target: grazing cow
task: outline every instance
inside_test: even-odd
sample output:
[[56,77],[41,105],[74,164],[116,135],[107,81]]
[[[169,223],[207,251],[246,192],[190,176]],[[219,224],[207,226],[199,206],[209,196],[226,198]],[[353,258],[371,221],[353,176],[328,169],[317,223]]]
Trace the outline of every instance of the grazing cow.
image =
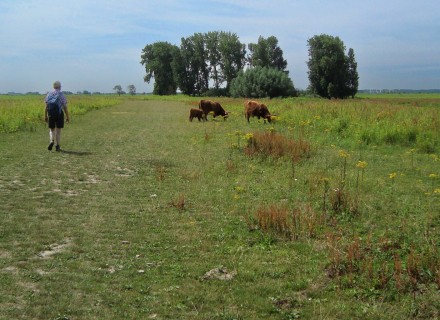
[[200,100],[199,105],[199,110],[200,108],[203,112],[205,120],[207,120],[207,116],[211,111],[212,113],[214,118],[217,116],[222,116],[224,120],[228,117],[228,112],[226,112],[220,104],[220,103],[208,100]]
[[271,115],[266,105],[265,104],[261,104],[255,101],[246,101],[244,105],[245,107],[245,116],[248,122],[250,117],[258,117],[258,119],[263,118],[265,123],[266,120],[271,123]]
[[205,120],[204,117],[203,111],[199,109],[191,108],[190,111],[189,121],[191,121],[192,123],[193,118],[198,118],[198,119],[200,123],[201,119]]

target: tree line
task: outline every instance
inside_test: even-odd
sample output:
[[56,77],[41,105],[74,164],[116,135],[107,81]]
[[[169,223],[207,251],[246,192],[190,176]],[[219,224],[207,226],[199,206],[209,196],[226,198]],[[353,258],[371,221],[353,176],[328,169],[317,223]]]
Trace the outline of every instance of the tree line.
[[[123,90],[121,85],[115,85],[113,89],[120,97],[121,94],[125,94],[127,93]],[[131,95],[136,95],[136,88],[133,84],[127,86],[128,92]]]
[[[226,96],[255,98],[266,97],[277,97],[296,96],[297,92],[287,70],[287,62],[284,58],[282,49],[278,46],[278,40],[274,35],[267,38],[260,36],[257,42],[247,44],[241,43],[237,35],[230,32],[217,31],[205,33],[197,33],[186,38],[181,38],[180,46],[174,45],[167,42],[157,42],[146,45],[141,54],[141,64],[145,67],[146,73],[143,80],[148,83],[154,79],[153,94],[166,95],[176,94],[178,88],[184,94],[195,96]],[[354,50],[350,48],[345,56],[345,46],[339,38],[326,35],[318,35],[308,40],[309,52],[309,59],[308,63],[310,84],[308,89],[311,93],[330,98],[345,98],[356,94],[358,87],[357,66],[354,55]]]

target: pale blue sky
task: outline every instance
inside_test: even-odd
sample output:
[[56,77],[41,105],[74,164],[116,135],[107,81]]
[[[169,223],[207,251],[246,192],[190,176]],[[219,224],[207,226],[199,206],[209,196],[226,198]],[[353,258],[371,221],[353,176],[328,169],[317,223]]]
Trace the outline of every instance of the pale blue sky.
[[188,37],[197,32],[223,31],[236,33],[242,43],[256,43],[260,35],[264,37],[276,36],[284,53],[295,88],[304,89],[308,86],[307,66],[308,56],[307,40],[315,35],[324,34],[340,37],[347,48],[354,48],[360,79],[359,89],[425,89],[440,88],[440,1],[436,0],[380,0],[330,0],[326,1],[308,0],[218,0],[214,1],[140,0],[68,0],[51,1],[45,0],[0,0],[0,93],[37,91],[44,93],[50,89],[54,80],[61,80],[64,90],[72,91],[111,92],[114,86],[120,84],[126,91],[127,85],[134,84],[139,92],[152,92],[152,83],[146,84],[143,80],[145,71],[140,62],[141,52],[145,45],[160,41],[166,41],[179,46],[181,37]]

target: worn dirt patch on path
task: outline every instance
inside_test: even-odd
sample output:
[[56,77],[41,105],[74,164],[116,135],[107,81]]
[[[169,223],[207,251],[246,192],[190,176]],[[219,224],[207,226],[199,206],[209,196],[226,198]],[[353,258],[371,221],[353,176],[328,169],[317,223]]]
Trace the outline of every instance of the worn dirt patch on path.
[[51,244],[48,249],[40,252],[36,255],[40,258],[46,259],[51,257],[56,254],[59,253],[63,252],[64,250],[72,244],[72,239],[68,238],[63,240],[63,243],[59,243]]

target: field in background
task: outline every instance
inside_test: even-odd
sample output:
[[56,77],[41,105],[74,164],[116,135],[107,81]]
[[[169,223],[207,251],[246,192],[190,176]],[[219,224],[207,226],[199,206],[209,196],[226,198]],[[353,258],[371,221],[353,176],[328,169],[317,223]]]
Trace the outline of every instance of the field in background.
[[[137,96],[133,98],[68,96],[74,120],[63,132],[63,154],[46,151],[48,133],[42,120],[41,95],[30,107],[23,98],[0,97],[0,124],[28,117],[34,125],[18,126],[14,133],[0,133],[0,318],[92,319],[141,318],[164,319],[258,319],[437,318],[440,307],[440,215],[440,97],[435,95],[379,95],[340,101],[305,98],[263,100],[276,116],[270,125],[252,117],[249,125],[243,115],[243,100],[223,98],[219,100],[231,116],[226,120],[217,119],[206,122],[188,121],[189,108],[196,107],[198,99],[180,96],[171,97]],[[75,107],[81,104],[91,110],[79,117]],[[95,105],[109,106],[99,110]]]
[[[44,114],[45,102],[44,104],[45,95],[26,95],[20,96],[0,95],[0,133],[4,132],[8,133],[27,130],[32,131],[44,123]],[[115,95],[99,95],[95,96],[85,95],[68,95],[68,107],[73,117],[84,114],[91,110],[111,106],[120,103],[123,99]]]

